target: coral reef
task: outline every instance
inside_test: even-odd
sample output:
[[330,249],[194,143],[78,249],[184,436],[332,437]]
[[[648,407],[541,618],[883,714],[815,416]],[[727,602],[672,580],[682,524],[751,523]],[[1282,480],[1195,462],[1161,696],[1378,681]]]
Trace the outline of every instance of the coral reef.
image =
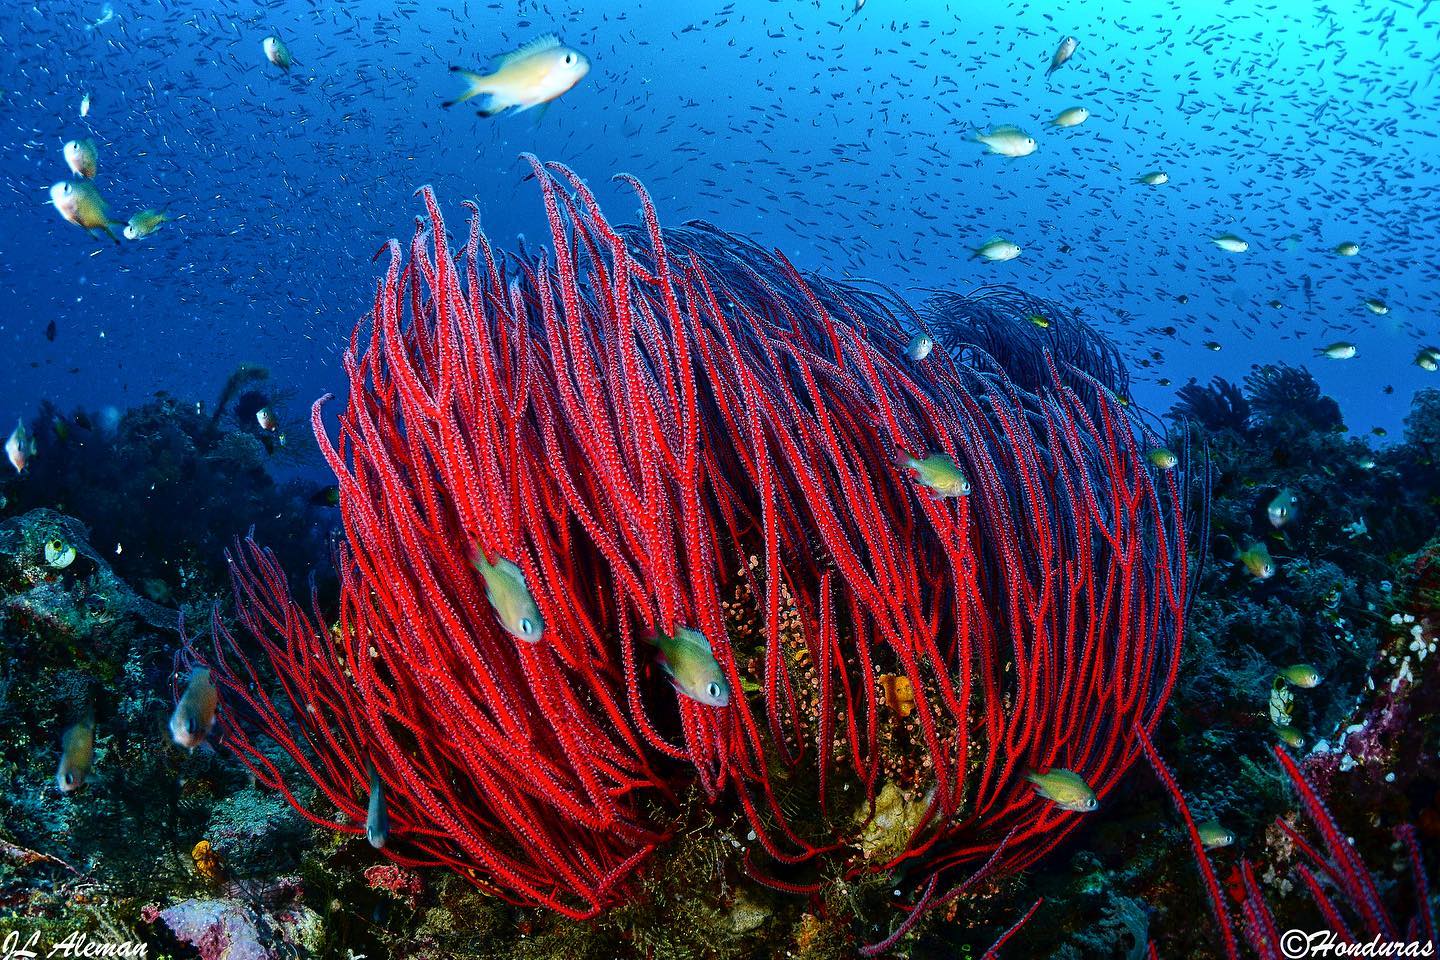
[[[1301,368],[1259,368],[1243,383],[1183,387],[1169,438],[1148,434],[1127,402],[1123,367],[1073,312],[1004,287],[936,300],[914,313],[886,292],[821,282],[711,227],[605,231],[578,185],[541,179],[568,228],[563,264],[472,248],[457,261],[433,253],[445,236],[431,220],[392,281],[411,311],[422,289],[477,291],[493,324],[502,440],[521,435],[509,400],[543,393],[541,373],[595,359],[565,405],[556,396],[538,450],[579,450],[590,467],[560,476],[547,464],[476,536],[506,522],[525,530],[531,583],[565,583],[572,613],[542,597],[550,629],[582,616],[595,650],[619,637],[625,600],[631,642],[592,683],[573,647],[550,663],[489,628],[494,615],[451,527],[403,524],[341,564],[421,551],[445,588],[418,590],[409,617],[458,616],[485,663],[452,692],[425,673],[440,730],[462,730],[477,703],[495,725],[523,716],[531,732],[555,709],[593,730],[596,707],[609,705],[633,733],[616,753],[600,737],[532,744],[533,765],[492,763],[492,782],[521,774],[568,783],[578,818],[540,823],[580,866],[596,808],[579,770],[611,777],[639,758],[616,802],[658,845],[601,915],[583,921],[508,902],[461,873],[414,863],[415,794],[391,784],[392,841],[378,854],[364,838],[367,780],[348,751],[332,798],[300,762],[312,754],[254,741],[258,778],[223,750],[175,748],[165,730],[177,677],[178,606],[199,624],[237,573],[241,604],[212,611],[222,647],[271,695],[276,729],[301,730],[308,703],[287,698],[268,658],[301,657],[309,646],[259,646],[306,622],[340,676],[395,681],[377,593],[340,592],[322,567],[312,603],[293,605],[288,578],[324,555],[329,508],[272,478],[288,447],[258,422],[261,408],[289,409],[258,370],[240,370],[211,410],[160,396],[119,417],[40,415],[32,471],[6,482],[0,562],[0,928],[147,945],[150,956],[525,958],[979,957],[993,944],[1004,958],[1223,957],[1226,921],[1240,956],[1273,948],[1271,927],[1434,936],[1419,886],[1440,873],[1440,540],[1440,390],[1418,394],[1401,438],[1384,446],[1343,433],[1336,408]],[[946,357],[963,359],[957,370],[993,439],[1034,437],[1033,461],[1053,471],[1050,423],[1133,433],[1138,449],[1205,450],[1213,483],[1208,564],[1197,566],[1177,684],[1151,737],[1194,823],[1218,819],[1234,843],[1201,851],[1160,779],[1134,769],[1048,851],[1042,870],[993,869],[1019,848],[996,832],[937,836],[928,784],[938,771],[921,711],[929,707],[941,743],[961,728],[924,656],[912,672],[872,625],[871,670],[845,642],[810,645],[809,635],[840,638],[871,613],[850,599],[842,539],[887,586],[929,569],[879,545],[858,508],[878,501],[896,542],[935,525],[913,487],[857,470],[851,402],[885,396]],[[753,725],[734,732],[669,689],[641,630],[702,620],[683,591],[667,623],[656,576],[615,577],[605,564],[545,567],[551,552],[586,554],[601,529],[633,572],[663,560],[688,589],[712,582],[728,681]],[[732,513],[698,534],[712,555],[664,542],[638,518],[707,516],[676,493],[687,435],[695,411],[753,415],[765,429],[734,445],[734,460],[771,450],[771,515],[800,517],[766,546],[766,510],[742,497],[733,462],[703,463],[702,506],[727,476]],[[469,404],[484,377],[442,365],[485,358],[450,349],[382,286],[380,330],[358,341],[352,374],[386,382],[423,408],[441,368],[460,372],[448,402]],[[421,425],[384,435],[410,459],[357,468],[355,441],[385,426],[353,398],[335,453],[346,456],[352,504],[421,473],[463,475]],[[791,388],[782,405],[756,405],[773,381],[754,376],[744,396],[679,387],[751,367],[762,340],[727,341],[739,326],[764,331]],[[637,414],[604,422],[622,470],[571,434],[573,412],[590,397],[650,403],[657,431]],[[990,476],[1020,462],[1002,449],[956,448],[974,486],[968,507],[1033,499]],[[808,430],[824,410],[848,452],[824,477],[794,493]],[[565,323],[572,305],[591,312],[619,303],[621,265],[631,271],[632,352],[606,353],[619,328]],[[95,754],[77,786],[63,793],[56,779],[66,732],[90,719]],[[959,823],[987,781],[1005,817],[1021,817],[1029,793],[965,767]],[[451,743],[426,755],[454,804],[480,760]],[[833,331],[844,355],[876,357],[882,390],[837,379]],[[1008,615],[993,619],[1002,704],[1019,664]],[[954,633],[942,596],[924,595],[921,615],[887,632]],[[198,506],[179,529],[145,495],[154,467],[170,496]],[[255,533],[280,548],[272,556],[242,543],[231,568],[220,545],[275,513],[283,519]],[[940,346],[922,365],[901,356],[909,332],[926,329]],[[986,756],[985,693],[972,697],[971,758]],[[263,719],[230,689],[226,733]],[[766,851],[763,837],[794,858],[790,833],[824,852],[790,865]],[[1315,667],[1318,686],[1276,685],[1277,672],[1297,663]],[[835,509],[843,539],[812,528],[811,500]],[[383,694],[371,705],[397,745],[412,747]],[[678,376],[675,329],[696,337],[691,375]],[[948,845],[967,835],[973,848],[931,887]],[[1277,708],[1301,742],[1276,764]],[[398,656],[439,673],[445,654],[414,646]],[[560,502],[593,522],[542,525]],[[1225,921],[1205,918],[1208,864]],[[1263,578],[1242,558],[1259,544],[1274,564]],[[860,317],[879,331],[867,348],[847,338]],[[710,304],[703,338],[689,325],[691,302]],[[1012,585],[977,576],[978,597],[1004,596]],[[870,753],[853,757],[847,703]],[[838,722],[828,734],[816,723],[828,695]],[[511,714],[478,692],[493,677]],[[820,787],[822,735],[835,747]],[[418,516],[429,522],[444,511],[422,499]]]
[[[231,553],[242,632],[216,621],[212,649],[191,651],[223,688],[223,741],[262,783],[281,791],[314,823],[358,834],[374,777],[382,783],[390,830],[381,852],[401,866],[445,865],[495,895],[581,919],[635,899],[640,867],[690,824],[676,816],[691,790],[733,821],[746,873],[778,891],[821,898],[828,885],[899,887],[917,916],[971,875],[1004,876],[1034,863],[1078,825],[1081,816],[1036,794],[1025,774],[1063,767],[1108,796],[1138,754],[1133,725],[1154,725],[1174,680],[1188,586],[1182,471],[1151,465],[1155,437],[1125,411],[1114,349],[1073,320],[1038,347],[997,293],[967,313],[951,298],[931,323],[971,346],[915,364],[892,299],[798,272],[783,259],[711,228],[661,232],[643,189],[644,228],[616,231],[568,169],[531,161],[551,218],[554,261],[494,254],[475,223],[458,267],[433,195],[405,262],[396,243],[369,328],[352,338],[350,399],[333,446],[315,409],[315,433],[338,478],[345,529],[338,624],[294,602],[277,558],[247,540]],[[711,701],[661,683],[642,637],[697,630],[717,661]],[[518,627],[493,615],[485,568],[505,563],[535,609]],[[924,456],[963,471],[962,489],[925,490]],[[318,804],[296,797],[314,783]]]

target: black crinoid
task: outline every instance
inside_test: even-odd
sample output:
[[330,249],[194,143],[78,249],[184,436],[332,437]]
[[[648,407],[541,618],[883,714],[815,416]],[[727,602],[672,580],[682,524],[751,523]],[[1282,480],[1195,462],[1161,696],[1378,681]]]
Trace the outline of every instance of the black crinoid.
[[1212,433],[1227,430],[1242,434],[1247,430],[1251,415],[1251,405],[1238,385],[1217,375],[1209,385],[1202,386],[1193,378],[1177,391],[1177,400],[1169,412],[1170,418],[1195,423]]
[[1315,432],[1335,432],[1343,429],[1344,425],[1338,402],[1323,394],[1312,374],[1305,368],[1282,364],[1255,365],[1243,381],[1256,424],[1276,426],[1297,421]]

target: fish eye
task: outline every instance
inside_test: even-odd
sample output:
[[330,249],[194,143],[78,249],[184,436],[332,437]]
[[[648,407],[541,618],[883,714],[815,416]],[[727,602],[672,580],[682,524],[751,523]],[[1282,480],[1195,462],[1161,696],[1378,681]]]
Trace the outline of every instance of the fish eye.
[[521,632],[527,634],[533,632],[533,622],[528,618],[522,618],[519,625]]
[[564,63],[568,65],[574,63],[574,54],[570,53],[566,53],[564,57]]
[[709,683],[707,690],[710,697],[717,700],[720,698],[722,691],[719,683],[713,681]]

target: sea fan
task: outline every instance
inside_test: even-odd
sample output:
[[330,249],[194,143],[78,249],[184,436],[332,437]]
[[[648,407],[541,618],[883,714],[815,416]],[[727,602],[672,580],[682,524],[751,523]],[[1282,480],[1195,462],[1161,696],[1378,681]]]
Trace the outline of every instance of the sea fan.
[[1312,374],[1305,367],[1294,367],[1283,363],[1256,365],[1245,378],[1244,385],[1256,421],[1275,423],[1293,417],[1318,432],[1333,432],[1343,427],[1343,419],[1337,402],[1322,393]]
[[1238,385],[1217,375],[1208,386],[1200,386],[1193,378],[1177,392],[1178,399],[1168,414],[1173,419],[1186,420],[1199,424],[1211,433],[1226,430],[1242,433],[1247,429],[1251,415],[1251,405]]

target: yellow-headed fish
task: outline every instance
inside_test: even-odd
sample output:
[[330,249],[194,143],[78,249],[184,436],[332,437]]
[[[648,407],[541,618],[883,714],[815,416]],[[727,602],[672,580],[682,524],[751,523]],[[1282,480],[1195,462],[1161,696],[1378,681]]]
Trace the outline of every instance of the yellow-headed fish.
[[1087,108],[1077,106],[1065,110],[1058,114],[1050,123],[1054,126],[1065,128],[1074,127],[1083,123],[1090,117]]
[[62,754],[56,777],[57,786],[62,793],[73,792],[83,786],[93,762],[94,750],[94,720],[86,719],[71,726],[62,737]]
[[98,152],[93,139],[87,138],[82,140],[72,140],[67,142],[63,149],[64,157],[68,166],[75,175],[88,179],[93,179],[96,175],[98,164]]
[[1012,260],[1018,257],[1023,250],[1019,245],[1005,238],[997,236],[990,239],[986,243],[975,249],[972,258],[979,258],[994,262],[1004,262]]
[[1277,726],[1274,728],[1276,736],[1286,745],[1293,749],[1300,749],[1304,744],[1304,737],[1295,727],[1288,725],[1283,726]]
[[284,71],[288,72],[293,62],[292,56],[284,41],[274,34],[264,38],[262,42],[262,49],[268,61]]
[[148,209],[133,215],[122,232],[126,239],[135,240],[147,237],[156,231],[164,223],[173,220],[164,209]]
[[1274,562],[1269,554],[1265,544],[1257,542],[1239,554],[1237,558],[1243,567],[1254,577],[1259,580],[1266,580],[1272,577],[1276,570]]
[[972,488],[970,482],[962,470],[951,457],[943,453],[932,453],[922,460],[901,452],[897,459],[900,466],[914,472],[917,481],[931,490],[936,498],[968,497]]
[[909,342],[906,349],[906,355],[912,360],[918,362],[925,360],[933,350],[934,342],[930,336],[924,333],[917,333]]
[[1169,182],[1169,176],[1165,171],[1155,170],[1137,176],[1136,181],[1147,186],[1154,186],[1163,185]]
[[485,581],[487,597],[505,630],[519,639],[532,643],[540,641],[544,628],[544,621],[523,574],[517,565],[505,558],[497,558],[494,564],[490,563],[477,544],[471,544],[470,561]]
[[1222,250],[1232,253],[1243,253],[1249,250],[1249,242],[1232,233],[1226,233],[1212,238],[1212,242]]
[[1317,669],[1313,665],[1301,663],[1289,666],[1280,671],[1278,675],[1291,685],[1305,689],[1310,689],[1319,685],[1322,679]]
[[490,117],[509,109],[519,112],[553,101],[574,87],[590,70],[589,60],[581,53],[563,45],[556,35],[546,35],[498,59],[491,74],[483,74],[452,66],[451,71],[457,73],[469,83],[469,88],[457,98],[441,105],[447,108],[482,95],[488,97],[478,110],[479,116]]
[[1064,768],[1054,768],[1044,773],[1033,772],[1026,775],[1027,780],[1034,785],[1038,795],[1050,800],[1062,809],[1077,812],[1090,812],[1098,808],[1098,799],[1091,788],[1080,775]]
[[1078,48],[1078,40],[1072,36],[1066,36],[1061,41],[1052,57],[1050,65],[1046,73],[1047,77],[1051,75],[1071,58]]
[[1033,153],[1037,146],[1036,141],[1022,130],[1012,125],[1002,125],[975,136],[975,140],[987,147],[989,153],[1014,158],[1027,156]]
[[119,239],[111,228],[123,226],[122,222],[111,219],[107,203],[93,184],[86,180],[58,182],[51,187],[50,194],[52,203],[66,220],[83,228],[94,236],[96,231],[101,231],[119,244]]
[[1178,456],[1172,451],[1164,447],[1157,447],[1147,452],[1146,457],[1149,462],[1158,469],[1167,470],[1175,468],[1179,462]]
[[1234,843],[1235,835],[1217,820],[1212,819],[1197,825],[1197,831],[1205,849],[1213,849],[1228,846]]
[[699,631],[686,627],[677,627],[672,637],[657,630],[645,635],[645,639],[661,651],[661,665],[678,691],[693,700],[712,707],[726,707],[730,701],[730,687],[707,638]]
[[192,669],[187,686],[173,712],[169,722],[170,731],[175,744],[194,750],[204,741],[214,724],[218,702],[218,692],[211,679],[210,670],[197,667]]

